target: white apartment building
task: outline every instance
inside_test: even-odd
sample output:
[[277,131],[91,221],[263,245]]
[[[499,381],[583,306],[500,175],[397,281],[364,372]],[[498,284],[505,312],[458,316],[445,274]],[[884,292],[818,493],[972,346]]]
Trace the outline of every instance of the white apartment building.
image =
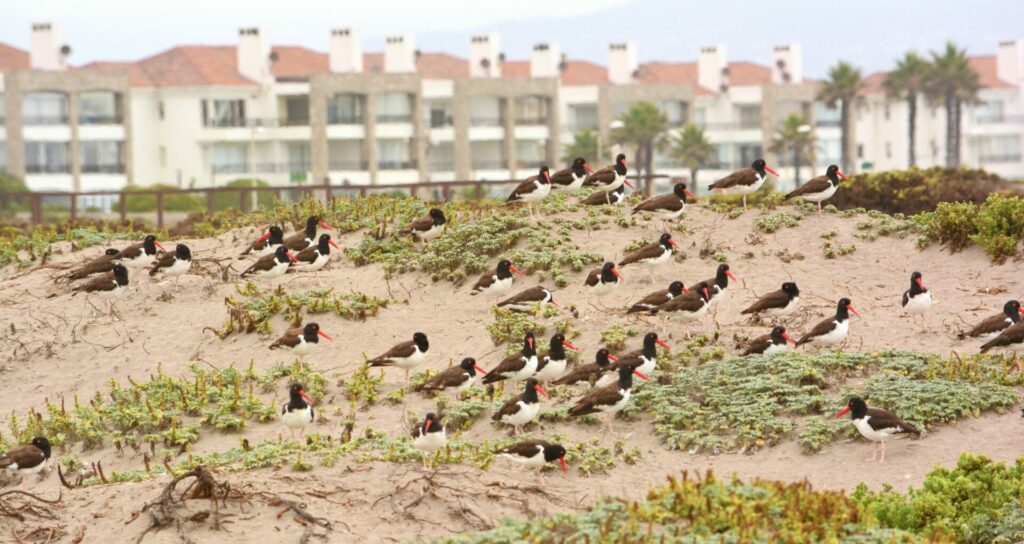
[[[507,59],[496,34],[471,36],[465,59],[448,53],[420,52],[412,35],[390,36],[383,52],[364,52],[356,29],[335,29],[325,36],[326,53],[295,46],[273,46],[259,28],[241,28],[234,46],[180,46],[133,62],[98,62],[76,67],[66,64],[70,50],[52,24],[33,25],[29,51],[0,43],[0,168],[25,179],[31,190],[116,190],[128,183],[207,187],[250,176],[276,184],[325,182],[360,186],[460,179],[518,179],[533,174],[541,163],[562,167],[562,146],[580,129],[595,129],[602,143],[610,142],[612,121],[632,103],[649,100],[664,111],[674,132],[690,121],[703,127],[719,153],[701,172],[699,187],[762,156],[782,174],[782,189],[793,185],[791,159],[767,152],[779,123],[790,113],[802,113],[817,141],[816,165],[802,174],[805,179],[840,160],[838,113],[815,100],[819,84],[803,76],[800,44],[781,44],[766,52],[766,64],[729,60],[725,45],[702,47],[695,61],[638,62],[634,43],[610,43],[607,66],[568,58],[555,42],[535,44],[526,61]],[[1002,42],[996,55],[970,58],[982,84],[982,103],[968,107],[963,130],[964,165],[984,167],[1012,179],[1024,179],[1024,40]],[[858,170],[900,168],[907,166],[906,104],[886,98],[880,87],[885,74],[873,74],[865,80],[864,101],[857,107],[851,148]],[[921,102],[917,135],[918,165],[943,163],[944,113]],[[666,152],[658,152],[654,163],[659,174],[688,175]],[[611,157],[586,157],[594,165],[609,164]]]

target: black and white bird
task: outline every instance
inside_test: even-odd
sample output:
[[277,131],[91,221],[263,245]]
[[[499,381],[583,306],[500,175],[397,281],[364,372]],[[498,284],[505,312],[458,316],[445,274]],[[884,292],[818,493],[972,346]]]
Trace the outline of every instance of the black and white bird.
[[280,349],[289,351],[293,354],[300,358],[309,353],[319,344],[319,338],[322,337],[328,340],[333,340],[328,334],[321,330],[317,322],[311,322],[303,326],[289,329],[279,338],[269,346],[270,350]]
[[976,338],[985,341],[991,340],[995,338],[1007,328],[1021,321],[1021,303],[1016,300],[1009,300],[1004,305],[1002,313],[990,316],[979,323],[964,335],[967,337]]
[[881,456],[879,462],[884,462],[885,456],[885,442],[899,435],[912,434],[920,437],[920,431],[891,412],[875,408],[868,408],[864,400],[858,397],[854,397],[849,400],[848,405],[835,416],[837,420],[847,413],[851,413],[851,418],[856,428],[863,437],[875,444],[875,448],[871,461],[875,460],[880,451]]
[[750,341],[742,354],[743,355],[769,354],[787,351],[789,342],[795,343],[795,340],[790,337],[783,326],[774,326],[769,334],[757,337]]
[[414,240],[425,242],[432,240],[443,234],[447,222],[447,218],[442,210],[438,208],[433,208],[429,210],[428,215],[414,219],[407,227],[399,233],[403,235],[412,235]]
[[747,209],[747,196],[761,188],[769,173],[779,178],[778,173],[767,166],[763,159],[757,159],[749,167],[738,170],[710,185],[709,190],[720,190],[727,193],[742,194],[744,211]]
[[581,205],[593,206],[606,205],[617,206],[626,202],[626,197],[624,193],[625,189],[625,185],[621,185],[617,188],[609,191],[596,190],[580,202]]
[[536,379],[530,378],[525,381],[524,392],[508,400],[492,417],[493,421],[510,425],[514,427],[514,434],[522,434],[524,426],[531,422],[536,417],[540,410],[540,401],[538,393],[548,398],[548,393],[541,387]]
[[786,195],[785,199],[797,197],[803,198],[804,200],[817,203],[819,216],[822,214],[822,208],[821,203],[834,195],[839,185],[840,180],[846,180],[847,176],[840,171],[838,166],[833,164],[828,167],[825,175],[813,178],[795,190]]
[[429,463],[428,456],[445,447],[447,440],[446,428],[441,417],[432,412],[426,414],[423,422],[414,426],[411,433],[414,447],[421,452],[421,458],[425,468],[429,467]]
[[558,306],[554,299],[552,291],[542,286],[536,286],[520,292],[498,303],[497,306],[514,311],[527,313],[532,312],[536,306],[542,310],[548,304]]
[[685,183],[677,183],[673,188],[673,192],[666,194],[655,196],[643,201],[633,209],[632,214],[643,213],[649,213],[663,222],[663,227],[667,230],[669,227],[667,223],[672,220],[676,219],[683,214],[687,197],[697,200],[696,196],[689,191]]
[[322,268],[330,261],[331,255],[331,248],[340,249],[327,232],[320,235],[317,245],[309,246],[301,251],[296,255],[294,260],[287,269],[286,272],[316,272],[318,281],[319,277],[318,271]]
[[649,294],[639,301],[635,303],[627,310],[627,314],[650,311],[680,295],[690,291],[683,284],[683,282],[677,280],[672,282],[667,289],[659,290]]
[[82,293],[93,294],[98,298],[107,300],[107,314],[113,316],[115,311],[112,299],[121,295],[126,291],[129,282],[128,277],[128,269],[122,264],[116,263],[111,271],[96,276],[72,289],[72,296]]
[[[1013,352],[1018,355],[1024,351],[1024,321],[1020,321],[1006,328],[998,335],[981,346],[981,352],[985,353],[993,349],[1004,349]],[[1021,367],[1019,357],[1015,362],[1014,368],[1019,371]]]
[[722,263],[717,268],[715,277],[705,281],[709,287],[709,292],[710,298],[708,302],[710,307],[715,307],[719,302],[725,298],[730,279],[736,281],[735,277],[732,273],[728,264]]
[[600,269],[592,270],[588,275],[585,281],[585,285],[589,293],[599,296],[604,296],[611,292],[626,280],[618,270],[613,262],[605,262]]
[[537,471],[538,480],[542,480],[541,471],[548,463],[559,461],[564,474],[569,472],[565,457],[567,453],[564,447],[558,444],[553,444],[541,439],[525,440],[494,451],[496,456],[510,461],[517,464]]
[[678,245],[672,238],[671,233],[665,232],[660,236],[658,241],[650,243],[631,253],[625,256],[617,265],[621,268],[632,265],[646,266],[650,272],[652,284],[654,281],[654,272],[655,268],[669,263],[675,250],[679,249]]
[[514,279],[513,274],[520,276],[525,274],[506,259],[502,259],[497,265],[495,270],[484,273],[480,277],[471,290],[470,294],[474,296],[480,294],[492,296],[498,296],[507,293],[511,290]]
[[51,456],[51,445],[47,438],[38,436],[33,438],[29,444],[16,447],[0,455],[0,470],[4,470],[11,474],[23,477],[27,475],[36,474],[45,469]]
[[505,358],[482,379],[482,384],[490,384],[505,380],[516,382],[523,381],[533,377],[537,370],[538,360],[536,353],[535,336],[531,330],[524,334],[523,347],[520,353],[511,355]]
[[293,437],[296,429],[300,430],[300,437],[304,432],[304,428],[314,421],[314,416],[313,399],[304,391],[304,387],[300,384],[296,383],[291,385],[289,392],[289,402],[282,407],[281,420],[290,431]]
[[846,339],[849,329],[850,311],[859,317],[859,313],[852,307],[851,299],[844,297],[838,301],[835,315],[821,321],[800,339],[796,342],[796,346],[810,343],[819,346],[829,347],[841,344]]
[[142,242],[130,245],[120,251],[116,258],[128,267],[137,268],[141,268],[150,267],[156,258],[158,250],[165,251],[165,249],[156,239],[155,235],[150,234],[146,236]]
[[548,166],[545,165],[540,168],[538,174],[528,178],[517,186],[510,195],[507,200],[508,203],[519,202],[526,202],[531,219],[536,219],[533,213],[532,207],[532,203],[539,202],[549,195],[551,188],[551,178]]
[[277,247],[274,253],[261,257],[244,271],[239,276],[243,278],[248,277],[257,277],[261,279],[268,279],[283,276],[287,271],[290,264],[297,261],[285,244]]
[[582,157],[577,157],[573,161],[570,167],[551,174],[550,181],[552,189],[556,191],[572,192],[582,187],[587,175],[594,172]]
[[910,288],[904,292],[902,299],[902,306],[905,313],[911,316],[916,322],[917,316],[925,314],[931,309],[932,303],[932,294],[928,289],[923,286],[922,275],[920,272],[914,271],[911,276]]
[[271,225],[265,233],[240,253],[239,257],[243,257],[252,253],[257,256],[261,256],[274,253],[277,247],[284,243],[283,232],[282,227],[275,225]]
[[567,368],[568,358],[565,347],[577,352],[580,350],[566,339],[563,333],[556,333],[550,340],[548,353],[538,359],[538,362],[534,376],[540,383],[544,384],[562,377]]
[[784,282],[779,290],[770,292],[762,296],[750,306],[741,312],[741,314],[754,314],[760,316],[762,315],[770,317],[780,317],[791,314],[798,305],[800,292],[798,286],[793,282]]
[[184,244],[177,244],[174,253],[161,253],[148,274],[152,277],[161,274],[167,278],[175,278],[175,284],[179,281],[181,276],[188,272],[192,264],[192,255],[189,247]]
[[[657,347],[660,346],[665,349],[671,351],[671,347],[659,338],[658,334],[654,332],[649,332],[644,336],[641,349],[623,354],[619,356],[618,361],[613,364],[612,368],[616,370],[620,367],[626,365],[631,365],[635,367],[638,372],[649,377],[652,376],[656,369],[657,355]],[[603,383],[599,381],[598,386],[606,385],[611,382]]]
[[594,187],[602,191],[609,192],[617,189],[624,185],[629,186],[632,191],[636,188],[625,178],[628,172],[628,168],[625,154],[620,153],[617,156],[614,164],[600,169],[589,175],[584,182],[584,186]]
[[619,380],[615,383],[595,390],[581,398],[569,409],[568,414],[574,417],[591,414],[602,413],[606,415],[606,431],[612,433],[612,420],[618,412],[625,408],[628,402],[633,382],[632,378],[634,374],[645,380],[650,381],[648,377],[638,372],[634,365],[623,365],[618,369]]
[[411,340],[396,345],[383,354],[367,361],[369,365],[375,367],[396,367],[405,370],[406,380],[408,380],[410,370],[416,367],[424,361],[429,347],[429,343],[426,333],[416,332]]
[[460,392],[469,388],[475,383],[477,373],[486,376],[487,372],[479,366],[474,358],[467,357],[463,359],[459,365],[450,367],[442,371],[427,381],[416,389],[420,391],[443,391],[451,389],[456,390],[456,395]]

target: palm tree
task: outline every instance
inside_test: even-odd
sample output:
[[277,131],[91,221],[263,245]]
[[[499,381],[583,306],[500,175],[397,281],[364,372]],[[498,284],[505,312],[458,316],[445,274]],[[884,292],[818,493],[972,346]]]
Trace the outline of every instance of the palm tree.
[[697,172],[702,165],[707,163],[716,156],[717,148],[707,139],[703,130],[695,124],[691,123],[684,127],[682,131],[672,138],[670,154],[675,159],[683,163],[690,170],[690,184],[696,191],[697,183]]
[[807,120],[800,114],[790,114],[782,122],[773,139],[770,150],[780,155],[791,155],[794,168],[794,175],[795,181],[799,186],[800,180],[800,169],[803,164],[814,165],[814,147],[815,139]]
[[668,123],[666,115],[654,104],[647,102],[640,102],[631,105],[628,110],[619,116],[622,126],[613,130],[611,140],[624,145],[636,146],[635,163],[637,171],[652,174],[654,150],[662,145]]
[[960,49],[952,42],[948,42],[943,52],[931,52],[933,67],[926,76],[923,87],[932,104],[943,104],[947,116],[946,139],[946,159],[947,167],[956,168],[960,165],[961,118],[963,102],[977,102],[979,89],[978,74],[971,69],[964,49]]
[[908,166],[913,168],[916,164],[915,143],[917,104],[918,96],[922,92],[924,81],[931,67],[928,61],[913,51],[908,51],[903,58],[897,60],[896,69],[888,74],[883,84],[889,97],[895,99],[905,99],[908,107]]
[[574,135],[574,142],[563,145],[563,162],[570,163],[577,157],[583,157],[589,161],[599,161],[598,148],[598,142],[597,133],[591,129],[582,129]]
[[862,78],[861,71],[846,61],[840,61],[830,69],[828,76],[818,94],[818,99],[824,102],[828,107],[840,107],[841,149],[841,163],[843,171],[853,171],[850,166],[851,158],[848,153],[849,149],[851,117],[851,108],[862,85]]

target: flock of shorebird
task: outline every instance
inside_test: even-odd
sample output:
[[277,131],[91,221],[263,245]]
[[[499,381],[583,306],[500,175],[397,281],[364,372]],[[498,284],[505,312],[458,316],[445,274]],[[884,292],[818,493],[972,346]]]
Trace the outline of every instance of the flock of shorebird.
[[[522,392],[506,401],[491,417],[495,423],[511,426],[516,436],[540,414],[540,396],[548,397],[545,385],[589,384],[591,388],[568,409],[570,417],[601,414],[610,433],[613,417],[627,406],[634,376],[647,381],[657,368],[658,348],[671,349],[654,331],[644,335],[641,349],[617,356],[604,347],[596,351],[594,362],[570,368],[567,350],[580,351],[562,333],[551,336],[546,353],[541,354],[533,331],[524,336],[521,350],[501,361],[488,372],[471,356],[427,379],[417,389],[424,392],[460,392],[479,382],[485,386],[509,381]],[[192,253],[185,244],[178,244],[174,251],[166,251],[152,234],[121,250],[111,249],[64,275],[67,281],[85,280],[71,289],[73,295],[85,292],[108,300],[121,294],[128,285],[128,268],[148,269],[149,275],[179,278],[191,268]],[[336,245],[326,232],[317,236],[318,228],[331,229],[318,217],[309,217],[304,229],[285,237],[282,227],[272,226],[238,256],[257,258],[239,277],[269,279],[293,272],[317,272],[327,264]],[[579,203],[583,205],[618,205],[625,201],[623,186],[629,186],[625,156],[620,154],[613,165],[594,172],[582,157],[575,159],[570,167],[552,174],[546,166],[516,187],[507,201],[526,203],[530,210],[553,190],[570,191],[586,186],[598,189]],[[688,286],[677,280],[629,305],[625,314],[642,313],[686,321],[699,320],[723,300],[735,276],[727,263],[718,265],[714,277]],[[796,341],[780,323],[748,343],[741,355],[769,354],[788,350],[790,345],[840,346],[847,338],[851,312],[859,316],[848,297],[837,300],[834,314],[816,324]],[[648,267],[654,280],[654,271],[670,263],[678,246],[667,231],[655,241],[629,253],[617,263],[609,261],[585,275],[584,291],[598,298],[613,292],[626,280],[619,269]],[[500,308],[530,313],[555,302],[552,290],[538,285],[509,296],[515,277],[524,275],[510,260],[501,260],[471,287],[470,295],[484,295]],[[857,430],[875,445],[884,462],[884,444],[890,437],[919,431],[890,412],[868,407],[862,399],[854,397],[836,417],[850,413]],[[1018,300],[1005,303],[1003,312],[985,319],[965,335],[985,341],[980,351],[1001,348],[1024,352],[1024,329]],[[366,361],[372,367],[396,367],[408,374],[426,360],[431,345],[426,334],[418,331],[409,339]],[[787,282],[751,303],[742,313],[776,321],[792,313],[799,305],[800,291],[795,282]],[[524,440],[495,452],[501,456],[537,469],[558,460],[566,471],[564,447],[541,440]],[[25,474],[44,468],[52,450],[46,437],[35,437],[30,444],[14,448],[0,457],[0,468]],[[641,201],[633,210],[667,222],[681,217],[687,198],[696,198],[681,182],[671,192]],[[758,191],[769,174],[778,175],[761,160],[714,183],[709,188],[745,195]],[[301,358],[317,347],[320,339],[332,339],[317,323],[288,330],[268,347],[288,351]],[[282,407],[281,420],[293,433],[314,421],[313,401],[299,383],[290,385],[288,402]],[[412,428],[413,444],[427,455],[444,447],[448,438],[442,415],[431,412]],[[832,196],[845,176],[835,165],[788,195],[819,203]],[[435,208],[401,229],[400,234],[426,243],[444,234],[447,220],[442,210]],[[914,272],[902,297],[902,310],[915,319],[931,310],[933,294],[924,287],[921,272]]]

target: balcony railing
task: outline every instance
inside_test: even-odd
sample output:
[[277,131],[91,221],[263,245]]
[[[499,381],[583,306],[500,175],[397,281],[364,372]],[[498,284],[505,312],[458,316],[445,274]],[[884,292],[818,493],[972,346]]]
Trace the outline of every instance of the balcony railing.
[[1013,163],[1021,161],[1022,157],[1021,153],[1009,153],[1005,154],[997,154],[983,155],[979,157],[979,162],[984,163]]
[[988,124],[1004,124],[1008,123],[1019,124],[1024,124],[1024,115],[1015,114],[1017,115],[995,114],[997,115],[979,115],[974,118],[974,122],[979,125]]
[[380,160],[377,167],[381,170],[408,170],[417,168],[415,160]]
[[573,122],[564,124],[562,128],[565,131],[571,132],[575,133],[584,130],[590,130],[595,131],[598,129],[598,125],[596,121],[594,122]]
[[709,131],[715,131],[736,130],[740,128],[739,123],[731,122],[698,122],[697,125],[704,130]]
[[368,170],[368,166],[366,160],[356,159],[348,160],[340,159],[329,161],[329,170],[334,171],[363,171]]
[[266,173],[285,173],[306,172],[311,169],[309,162],[303,161],[295,161],[291,162],[281,162],[277,163],[273,162],[241,163],[233,163],[215,164],[211,166],[212,172],[216,174]]
[[69,118],[67,114],[58,114],[56,115],[49,115],[27,116],[23,117],[22,121],[25,126],[58,125],[64,125],[68,123]]
[[453,161],[431,161],[430,164],[430,170],[433,172],[447,172],[454,171],[454,165]]
[[301,117],[294,117],[290,118],[288,117],[284,118],[279,121],[280,126],[308,126],[310,121],[308,116]]
[[538,116],[532,116],[528,117],[519,117],[515,119],[515,124],[518,126],[526,126],[545,125],[549,124],[547,118]]
[[839,127],[842,122],[838,119],[817,119],[814,124],[818,127]]
[[537,158],[535,159],[517,159],[515,163],[516,169],[521,169],[536,170],[540,168],[546,161],[542,158]]
[[363,117],[361,113],[349,111],[345,111],[333,109],[328,109],[328,124],[335,125],[359,125],[363,124]]
[[81,166],[81,173],[123,174],[125,171],[124,164],[93,164],[83,163]]
[[508,168],[508,161],[505,159],[474,159],[471,163],[472,168],[475,170],[504,170]]
[[503,119],[499,116],[494,117],[470,117],[470,126],[477,127],[499,127],[503,125]]
[[442,117],[435,117],[433,116],[429,118],[429,124],[428,122],[430,128],[443,128],[450,127],[454,125],[453,121],[453,117],[450,115]]
[[123,117],[120,115],[79,115],[79,125],[121,125],[123,122]]
[[397,123],[410,123],[412,119],[412,114],[376,114],[376,122],[380,124]]
[[654,168],[659,169],[680,169],[685,167],[681,161],[675,159],[667,158],[655,158],[654,163]]
[[70,165],[66,163],[48,163],[40,164],[28,163],[26,166],[26,172],[36,174],[66,174],[70,173]]

